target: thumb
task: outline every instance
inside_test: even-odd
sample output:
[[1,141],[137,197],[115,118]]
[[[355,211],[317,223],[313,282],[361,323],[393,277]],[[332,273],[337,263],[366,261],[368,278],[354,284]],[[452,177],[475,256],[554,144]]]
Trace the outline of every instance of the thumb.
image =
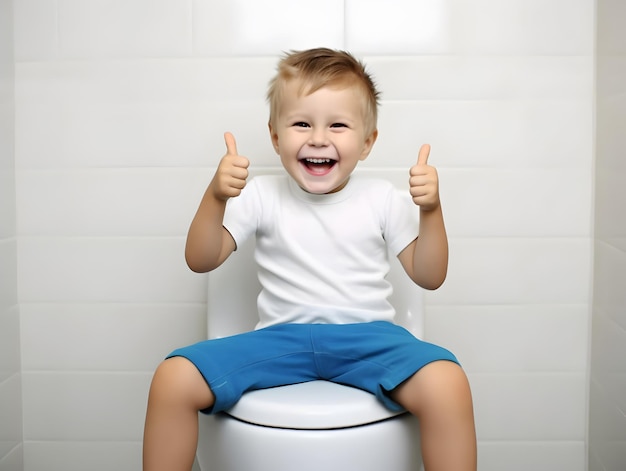
[[418,156],[417,165],[427,165],[427,163],[430,151],[430,145],[428,144],[423,144],[420,149]]
[[238,155],[237,147],[235,138],[232,133],[228,132],[224,133],[224,138],[227,150],[227,154],[232,155]]

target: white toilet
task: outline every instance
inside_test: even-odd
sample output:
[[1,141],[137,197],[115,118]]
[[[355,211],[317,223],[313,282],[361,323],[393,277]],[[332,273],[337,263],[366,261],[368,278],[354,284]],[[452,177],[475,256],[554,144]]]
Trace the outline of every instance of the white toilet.
[[[249,392],[228,412],[215,415],[200,414],[200,435],[198,444],[197,459],[202,471],[379,471],[383,470],[404,471],[417,471],[421,469],[420,439],[417,420],[411,414],[393,412],[385,408],[371,393],[325,381],[312,382]],[[215,338],[252,330],[258,320],[256,314],[256,299],[259,289],[253,257],[253,242],[236,250],[223,266],[208,275],[208,338]],[[391,257],[392,266],[389,278],[395,288],[391,300],[397,311],[396,321],[420,338],[423,328],[422,290],[411,282],[395,257]]]

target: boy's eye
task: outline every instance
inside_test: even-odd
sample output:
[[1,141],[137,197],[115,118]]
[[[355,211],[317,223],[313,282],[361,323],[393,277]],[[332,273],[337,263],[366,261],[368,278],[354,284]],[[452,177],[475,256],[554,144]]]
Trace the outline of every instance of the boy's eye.
[[331,128],[338,128],[347,127],[347,125],[343,123],[333,123],[331,126]]
[[295,127],[307,127],[309,126],[308,123],[304,122],[297,122],[292,125]]

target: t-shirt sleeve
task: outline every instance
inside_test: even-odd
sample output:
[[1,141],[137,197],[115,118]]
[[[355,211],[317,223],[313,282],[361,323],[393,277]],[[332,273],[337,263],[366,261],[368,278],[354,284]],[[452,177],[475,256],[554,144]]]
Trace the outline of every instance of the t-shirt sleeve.
[[230,233],[238,247],[244,244],[249,238],[255,234],[257,228],[260,215],[260,195],[258,183],[255,179],[251,179],[246,185],[239,196],[231,198],[228,200],[224,217],[223,225]]
[[408,191],[401,191],[395,188],[391,188],[388,195],[385,211],[386,217],[386,223],[383,232],[386,242],[391,252],[396,256],[401,252],[414,240],[419,236],[419,207],[413,203]]

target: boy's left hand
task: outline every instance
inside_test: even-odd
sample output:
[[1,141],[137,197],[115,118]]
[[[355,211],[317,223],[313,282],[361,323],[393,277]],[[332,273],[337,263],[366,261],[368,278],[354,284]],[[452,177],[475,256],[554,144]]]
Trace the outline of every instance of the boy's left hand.
[[433,167],[427,164],[430,151],[430,144],[425,144],[421,146],[418,156],[417,164],[410,168],[410,193],[415,204],[420,206],[420,210],[429,211],[437,208],[440,204],[438,186],[438,177],[437,170]]

